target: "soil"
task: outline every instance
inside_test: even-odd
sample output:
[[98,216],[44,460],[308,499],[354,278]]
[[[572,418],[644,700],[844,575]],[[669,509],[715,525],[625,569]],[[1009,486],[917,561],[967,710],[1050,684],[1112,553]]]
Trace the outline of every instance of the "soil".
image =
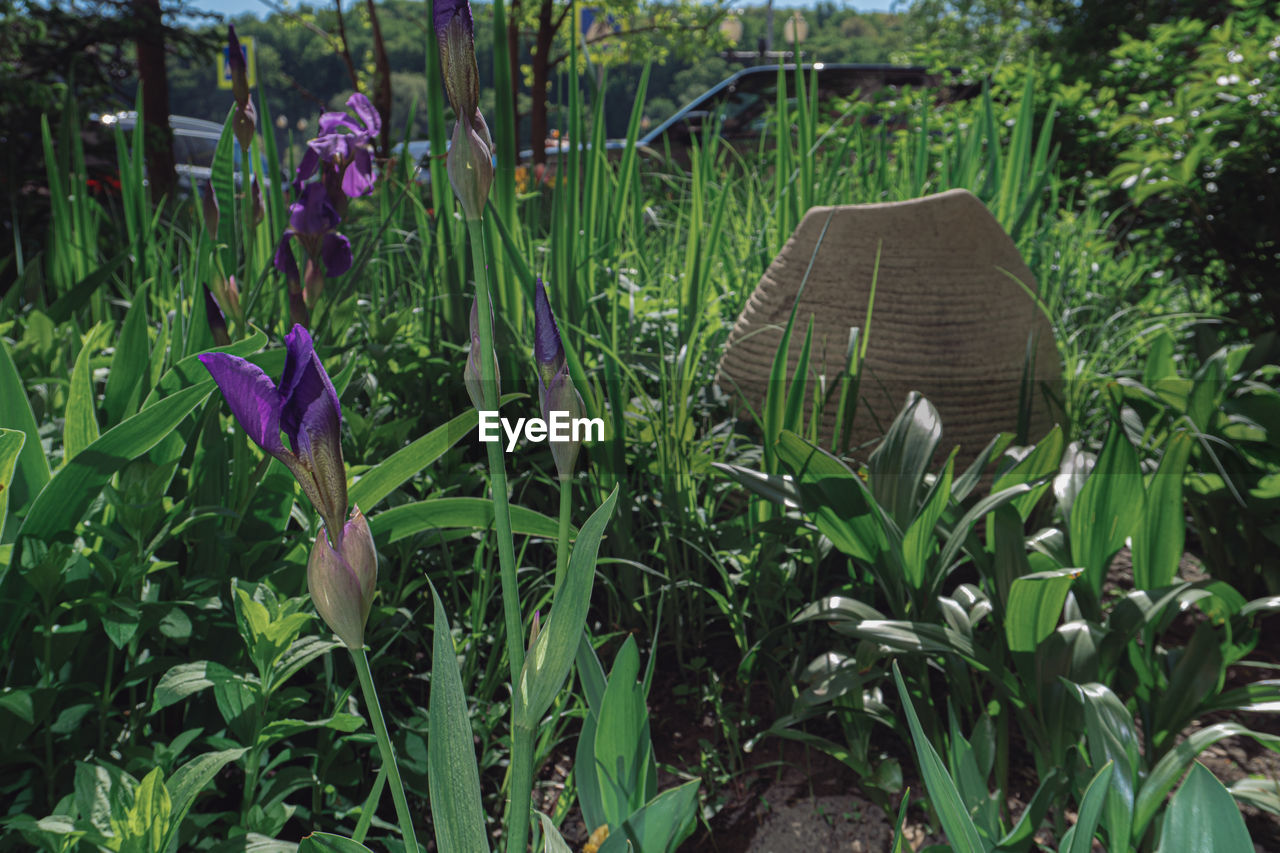
[[[849,768],[821,752],[789,741],[765,740],[749,753],[727,742],[714,710],[680,691],[679,667],[659,667],[649,701],[652,737],[660,767],[684,769],[681,775],[660,771],[659,790],[698,776],[719,781],[707,804],[708,817],[681,848],[686,853],[792,853],[805,850],[888,851],[897,814],[889,815],[858,783],[858,776]],[[1232,738],[1207,749],[1198,759],[1227,785],[1250,775],[1280,781],[1280,756],[1248,738]],[[899,760],[912,799],[903,833],[914,851],[945,840],[933,830],[916,792],[924,791],[906,744],[886,744],[881,747]],[[1280,817],[1248,805],[1240,806],[1258,853],[1280,850]],[[1021,764],[1030,767],[1030,758],[1012,745],[1009,811],[1018,816],[1035,789],[1034,773],[1016,771]],[[573,760],[567,754],[550,763],[540,787],[544,812],[553,809]],[[1187,732],[1230,719],[1258,731],[1276,732],[1275,715],[1218,713],[1194,722]],[[1132,588],[1132,568],[1126,549],[1112,562],[1103,595]],[[745,702],[727,686],[722,701],[729,707],[745,710],[747,717],[768,722],[778,713],[757,697]],[[1275,675],[1274,670],[1238,665],[1228,668],[1226,689]],[[581,849],[589,833],[575,807],[561,829],[573,850]],[[1280,664],[1280,650],[1264,641],[1248,659]],[[1205,577],[1197,561],[1186,557],[1179,573],[1189,581]],[[1262,637],[1275,637],[1280,629],[1280,618],[1272,616],[1262,624]],[[1170,641],[1194,630],[1194,617],[1187,617],[1187,624],[1170,627]],[[699,769],[706,753],[718,757],[723,767]],[[1044,829],[1036,839],[1056,848],[1052,834]],[[708,651],[707,660],[731,659]],[[1072,823],[1076,815],[1069,811],[1063,816]],[[742,732],[742,742],[757,732]],[[734,684],[727,674],[720,684]],[[759,690],[746,695],[758,697],[766,691]]]

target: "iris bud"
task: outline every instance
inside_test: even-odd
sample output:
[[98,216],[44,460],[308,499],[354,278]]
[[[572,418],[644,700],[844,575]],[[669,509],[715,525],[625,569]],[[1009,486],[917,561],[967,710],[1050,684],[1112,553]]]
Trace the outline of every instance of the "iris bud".
[[493,144],[486,124],[480,112],[476,108],[469,119],[460,118],[455,125],[450,147],[446,159],[446,165],[450,183],[467,219],[472,220],[481,218],[494,179]]
[[355,508],[338,536],[336,546],[332,545],[326,528],[322,528],[311,551],[307,571],[308,587],[317,610],[326,623],[345,645],[354,650],[364,646],[364,630],[376,588],[377,558],[374,542],[367,521],[359,509]]

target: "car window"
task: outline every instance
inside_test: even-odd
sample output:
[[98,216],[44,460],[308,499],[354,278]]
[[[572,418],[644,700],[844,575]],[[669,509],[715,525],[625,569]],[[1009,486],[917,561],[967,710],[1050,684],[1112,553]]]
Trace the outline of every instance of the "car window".
[[179,162],[190,165],[208,167],[212,166],[218,140],[204,136],[189,135],[185,133],[176,133],[174,138],[175,148],[175,159]]

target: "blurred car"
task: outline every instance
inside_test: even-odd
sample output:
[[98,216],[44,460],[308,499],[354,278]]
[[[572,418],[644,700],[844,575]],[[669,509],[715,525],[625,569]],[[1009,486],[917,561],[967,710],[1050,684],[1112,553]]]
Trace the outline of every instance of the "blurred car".
[[[668,150],[677,161],[687,161],[688,153],[709,122],[719,120],[719,135],[741,150],[754,149],[766,128],[769,110],[777,103],[778,65],[765,65],[742,69],[705,92],[639,138],[636,145],[644,153],[664,155]],[[929,72],[922,66],[898,66],[883,64],[836,64],[814,63],[803,66],[806,87],[811,83],[811,72],[816,72],[819,104],[835,98],[867,97],[887,88],[912,87],[943,87],[943,75]],[[944,102],[972,98],[980,89],[975,86],[944,87],[939,96]],[[787,74],[788,87],[792,84],[796,65],[780,66]]]
[[[179,193],[189,196],[197,186],[211,177],[215,153],[224,127],[215,122],[179,115],[170,115],[169,122],[173,135],[173,150]],[[112,137],[114,128],[119,127],[125,134],[131,134],[136,128],[138,119],[135,111],[126,111],[89,117],[108,140]],[[233,138],[233,174],[237,185],[241,183],[243,153],[239,144]],[[271,171],[264,156],[261,160],[260,175],[271,175]]]

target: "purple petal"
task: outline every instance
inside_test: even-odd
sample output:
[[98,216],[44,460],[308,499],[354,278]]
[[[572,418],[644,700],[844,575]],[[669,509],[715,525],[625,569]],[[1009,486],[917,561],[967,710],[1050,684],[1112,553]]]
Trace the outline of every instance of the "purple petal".
[[319,120],[318,127],[321,135],[335,134],[338,128],[343,127],[354,133],[360,133],[363,129],[354,123],[349,115],[345,112],[334,111],[323,113]]
[[348,271],[353,264],[353,256],[351,247],[347,237],[337,232],[331,232],[325,235],[321,251],[321,256],[324,263],[327,277],[337,277]]
[[539,275],[535,285],[535,361],[544,385],[549,385],[557,371],[565,362],[564,352],[557,324],[554,318],[544,284]]
[[341,414],[337,394],[315,350],[306,328],[296,325],[286,337],[286,361],[280,387],[282,401],[281,422],[293,446],[294,452],[313,476],[319,499],[317,509],[334,530],[341,530],[341,520],[346,512],[346,477],[342,459],[340,434]]
[[329,133],[308,141],[308,148],[315,153],[321,162],[328,163],[338,163],[345,162],[350,156],[352,135],[347,134]]
[[462,22],[468,34],[474,33],[474,28],[471,10],[468,0],[435,0],[433,7],[433,15],[434,27],[439,37],[443,37],[451,20],[456,15],[463,15]]
[[338,215],[329,201],[325,187],[317,182],[306,186],[298,200],[290,206],[291,215],[290,226],[296,233],[304,235],[321,235],[338,225]]
[[290,244],[293,235],[292,230],[287,230],[277,247],[274,258],[274,267],[284,274],[288,282],[295,283],[300,282],[300,272]]
[[206,353],[198,357],[214,379],[237,420],[249,436],[269,454],[279,457],[286,452],[280,437],[280,429],[283,403],[278,389],[260,368],[242,358],[222,353]]
[[315,171],[319,163],[319,157],[317,153],[308,146],[304,152],[301,160],[296,170],[296,175],[293,185],[294,191],[300,193],[302,189],[302,185]]
[[238,73],[247,73],[247,67],[243,51],[239,40],[236,33],[234,25],[229,25],[228,30],[228,61],[230,69],[233,74]]
[[342,192],[350,198],[360,197],[373,191],[374,181],[372,158],[367,148],[361,146],[353,148],[352,155],[352,161],[345,170],[342,183]]
[[377,137],[381,131],[381,117],[368,98],[360,93],[354,93],[347,101],[348,108],[352,110],[361,121],[367,130],[367,137]]

